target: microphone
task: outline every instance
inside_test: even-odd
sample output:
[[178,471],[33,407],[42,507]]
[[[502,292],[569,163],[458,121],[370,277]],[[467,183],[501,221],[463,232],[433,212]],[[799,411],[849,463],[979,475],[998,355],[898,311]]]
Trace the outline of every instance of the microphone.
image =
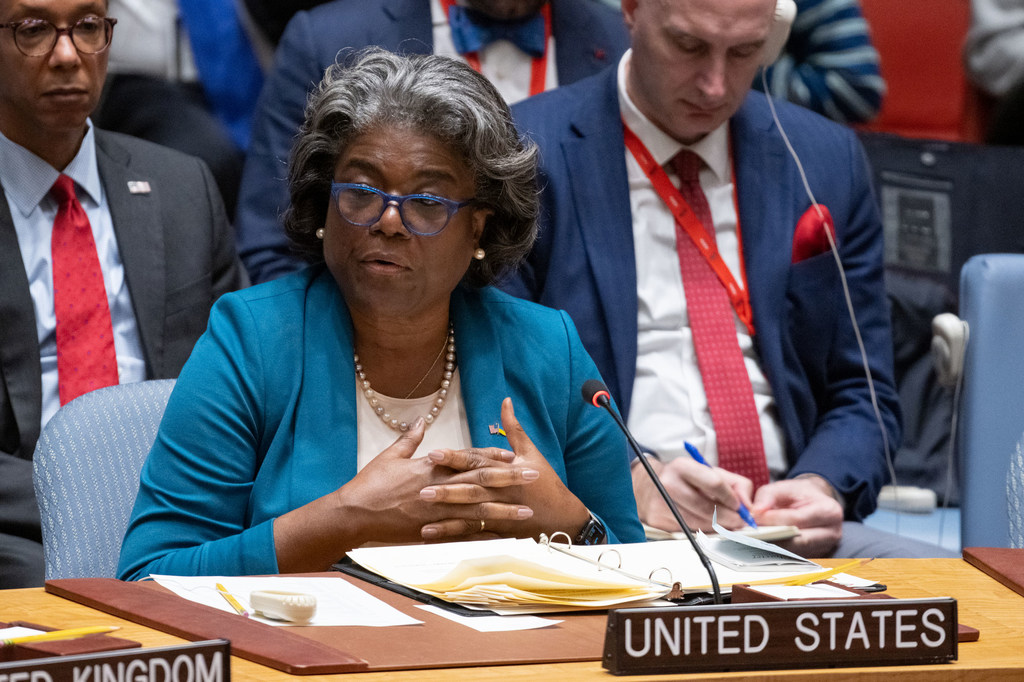
[[642,451],[618,413],[611,406],[610,395],[607,388],[601,381],[594,379],[585,381],[581,390],[584,401],[593,405],[607,410],[626,437],[633,450],[693,548],[697,554],[702,564],[710,577],[715,604],[723,604],[719,583],[711,561],[696,541],[691,531],[681,516],[676,505],[667,492],[647,458],[646,454]]

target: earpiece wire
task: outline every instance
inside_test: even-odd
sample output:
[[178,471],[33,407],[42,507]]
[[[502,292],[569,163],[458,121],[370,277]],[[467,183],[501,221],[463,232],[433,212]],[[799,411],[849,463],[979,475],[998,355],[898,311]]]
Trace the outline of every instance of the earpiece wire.
[[[840,276],[846,305],[860,353],[868,386],[873,412],[881,434],[886,464],[897,497],[896,504],[899,509],[898,488],[889,440],[880,411],[872,373],[849,290],[846,274],[832,232],[835,226],[831,224],[832,230],[826,229],[825,233]],[[760,74],[763,90],[776,126],[790,155],[794,159],[807,196],[824,224],[826,220],[809,184],[803,165],[778,117],[774,102],[769,92],[765,68],[760,68]],[[897,514],[896,534],[899,535],[899,514]]]

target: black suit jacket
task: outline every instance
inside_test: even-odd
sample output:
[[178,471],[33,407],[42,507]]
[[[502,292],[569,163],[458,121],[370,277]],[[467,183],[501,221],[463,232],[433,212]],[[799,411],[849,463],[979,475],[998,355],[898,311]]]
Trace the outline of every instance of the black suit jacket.
[[[97,164],[108,203],[141,338],[148,379],[176,377],[205,326],[212,303],[222,294],[248,284],[235,252],[234,238],[218,191],[208,168],[198,159],[144,141],[114,133],[95,130]],[[32,456],[41,428],[41,369],[34,308],[6,196],[0,205],[0,380],[0,546],[5,534],[39,541],[39,519],[32,492]],[[150,192],[132,194],[127,186],[130,181],[148,181]],[[0,566],[0,588],[4,585]]]

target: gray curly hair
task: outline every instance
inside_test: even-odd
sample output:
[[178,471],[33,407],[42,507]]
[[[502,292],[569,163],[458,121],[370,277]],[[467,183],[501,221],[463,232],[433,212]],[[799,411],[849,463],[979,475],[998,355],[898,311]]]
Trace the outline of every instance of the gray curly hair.
[[348,55],[347,63],[337,63],[328,69],[322,82],[308,100],[305,118],[291,156],[289,167],[290,206],[284,214],[285,229],[296,251],[312,262],[323,261],[322,242],[314,232],[324,225],[331,201],[330,188],[338,158],[351,140],[379,126],[404,126],[437,139],[461,156],[474,175],[477,203],[492,209],[479,243],[488,253],[484,260],[473,260],[462,281],[474,287],[493,284],[522,261],[536,238],[539,204],[536,174],[538,152],[535,144],[520,138],[513,124],[509,108],[492,84],[462,61],[442,56],[400,56],[375,47]]

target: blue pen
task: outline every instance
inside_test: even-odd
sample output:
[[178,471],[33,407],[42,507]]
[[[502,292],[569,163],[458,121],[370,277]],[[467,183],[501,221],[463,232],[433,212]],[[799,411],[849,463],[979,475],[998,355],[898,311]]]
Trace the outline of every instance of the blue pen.
[[[684,442],[684,447],[693,459],[699,463],[709,467],[711,466],[703,457],[695,446],[688,442]],[[742,519],[751,527],[756,529],[758,526],[748,509],[741,502],[738,512]]]

